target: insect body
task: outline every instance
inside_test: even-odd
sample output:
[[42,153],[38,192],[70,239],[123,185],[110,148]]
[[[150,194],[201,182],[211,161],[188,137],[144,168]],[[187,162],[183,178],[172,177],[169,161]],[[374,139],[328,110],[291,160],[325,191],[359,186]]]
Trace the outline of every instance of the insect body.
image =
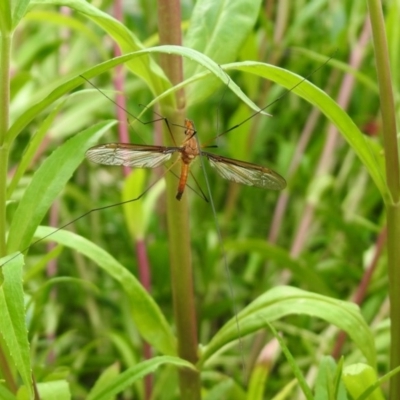
[[139,168],[155,168],[168,161],[175,152],[180,153],[181,171],[176,198],[180,200],[184,192],[189,172],[191,162],[199,156],[203,156],[207,158],[211,166],[224,178],[234,182],[267,189],[278,190],[284,189],[286,185],[286,181],[279,174],[268,168],[254,164],[209,153],[203,151],[199,148],[194,125],[191,120],[185,119],[185,139],[180,147],[171,147],[148,145],[144,145],[117,143],[112,143],[94,146],[86,152],[86,156],[89,160],[100,164],[109,165],[121,165]]

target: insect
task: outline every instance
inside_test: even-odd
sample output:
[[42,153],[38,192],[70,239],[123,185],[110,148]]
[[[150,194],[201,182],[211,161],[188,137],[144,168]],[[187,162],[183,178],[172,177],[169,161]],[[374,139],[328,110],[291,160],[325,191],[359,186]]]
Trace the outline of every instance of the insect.
[[241,161],[202,151],[199,147],[194,124],[191,120],[185,118],[185,139],[180,147],[172,147],[118,143],[111,143],[94,146],[86,152],[86,157],[91,161],[100,164],[117,166],[118,165],[141,168],[155,168],[168,161],[174,153],[179,153],[181,164],[181,171],[176,198],[180,200],[184,192],[188,177],[190,165],[199,155],[207,158],[211,166],[224,178],[234,182],[256,187],[275,190],[283,190],[286,186],[286,180],[274,171],[268,168],[247,162]]

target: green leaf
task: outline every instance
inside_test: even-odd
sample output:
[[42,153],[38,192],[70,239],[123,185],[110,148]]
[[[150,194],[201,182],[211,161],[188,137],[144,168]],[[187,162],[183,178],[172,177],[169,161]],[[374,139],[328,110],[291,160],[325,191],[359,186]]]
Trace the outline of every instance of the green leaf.
[[[100,10],[87,1],[81,0],[45,0],[41,1],[32,1],[32,4],[41,5],[54,5],[65,6],[75,10],[89,18],[105,31],[117,42],[123,53],[126,53],[144,49],[144,45],[140,41],[128,28],[108,14]],[[161,93],[167,89],[170,85],[162,70],[154,60],[144,53],[138,60],[132,61],[127,60],[127,67],[134,73],[145,81],[154,94]]]
[[55,24],[62,27],[70,29],[71,31],[75,31],[79,34],[80,38],[84,37],[95,46],[96,50],[101,54],[104,59],[108,58],[108,54],[100,38],[95,31],[74,16],[72,14],[71,16],[54,11],[42,11],[31,11],[24,17],[24,22],[37,22],[49,24]]
[[[377,389],[381,390],[380,386],[389,381],[391,378],[400,373],[400,366],[398,366],[384,375],[378,379],[361,394],[357,399],[358,400],[368,400],[370,399],[369,395],[374,392]],[[365,367],[361,367],[362,370]]]
[[141,357],[141,354],[137,353],[136,349],[133,348],[131,338],[123,332],[110,331],[106,335],[115,348],[117,353],[117,357],[119,364],[125,365],[129,367],[134,366],[137,362],[138,357]]
[[16,400],[16,396],[12,393],[2,384],[0,384],[0,398],[3,400]]
[[[246,397],[246,393],[244,388],[234,379],[229,377],[223,376],[222,380],[212,386],[210,390],[208,390],[202,398],[204,400],[215,400],[228,399],[241,400],[250,399],[250,398]],[[251,398],[251,400],[258,400],[254,398]]]
[[292,379],[292,380],[282,387],[279,391],[272,399],[273,400],[285,400],[290,399],[292,394],[298,387],[297,381],[296,379]]
[[[194,82],[199,81],[204,85],[211,73],[229,88],[240,99],[252,109],[259,113],[261,109],[250,99],[246,95],[236,83],[224,72],[223,67],[207,56],[195,50],[179,46],[167,45],[157,47],[150,48],[142,52],[157,53],[162,53],[179,55],[197,63],[200,66],[207,70],[196,75],[167,90],[160,95],[147,105],[147,108],[174,92],[189,85]],[[187,98],[187,104],[189,106],[197,102],[195,95]],[[261,112],[266,115],[270,115],[265,112]]]
[[294,358],[287,347],[283,339],[269,322],[267,322],[267,325],[272,332],[274,336],[278,341],[280,345],[280,347],[284,354],[296,378],[303,393],[307,400],[313,400],[313,396],[311,390],[306,381],[306,380]]
[[86,291],[92,291],[96,295],[100,295],[100,291],[97,286],[93,283],[89,281],[83,279],[66,276],[59,276],[61,277],[56,277],[46,280],[46,282],[39,286],[34,293],[31,298],[31,300],[35,300],[39,295],[42,295],[42,292],[59,284],[63,284],[67,283],[76,288],[81,285]]
[[39,226],[34,236],[47,241],[54,241],[74,249],[95,262],[101,268],[112,277],[121,284],[129,299],[132,315],[139,331],[146,341],[163,354],[172,355],[176,355],[176,340],[166,320],[161,311],[153,299],[131,272],[129,271],[107,252],[99,246],[80,236],[70,232],[49,227]]
[[94,390],[88,395],[87,400],[107,400],[119,393],[120,393],[135,382],[147,375],[156,371],[161,366],[165,364],[174,365],[178,367],[185,367],[194,369],[193,365],[186,361],[176,357],[166,356],[156,357],[142,362],[135,366],[128,369],[112,380],[107,385],[103,386],[98,390]]
[[[302,81],[302,77],[284,69],[263,63],[247,61],[242,63],[235,63],[221,67],[225,70],[239,70],[257,75],[273,81],[288,89],[292,89],[293,92],[315,106],[332,122],[347,141],[363,163],[384,199],[388,199],[389,196],[384,178],[385,174],[379,162],[377,162],[369,145],[368,140],[360,131],[353,121],[341,107],[331,98],[326,93],[307,81]],[[293,89],[292,88],[300,82],[302,83]]]
[[[142,240],[147,230],[150,218],[153,214],[157,199],[165,187],[165,183],[164,179],[161,179],[157,182],[149,187],[145,187],[147,172],[143,169],[136,169],[125,179],[122,194],[122,201],[126,202],[123,206],[126,224],[132,237],[136,240]],[[130,199],[134,199],[148,191],[147,194],[136,201],[129,201]]]
[[[199,0],[196,3],[192,13],[189,27],[184,42],[185,46],[198,51],[213,59],[216,63],[221,64],[235,61],[239,52],[241,49],[245,40],[252,29],[257,19],[260,7],[261,0],[254,0],[250,2],[245,2],[242,0],[233,0],[227,1],[217,0]],[[188,98],[194,98],[199,102],[211,95],[215,90],[218,82],[207,82],[207,86],[200,82],[189,88],[188,94]],[[200,72],[199,65],[189,63],[185,69],[185,76],[190,77]]]
[[[93,393],[99,393],[106,389],[108,385],[112,384],[113,381],[117,378],[120,373],[120,363],[116,362],[104,370],[96,381],[91,391]],[[110,399],[114,399],[116,397],[110,396]]]
[[[379,89],[376,80],[372,79],[367,75],[358,69],[353,68],[346,62],[331,58],[328,64],[336,69],[352,75],[356,78],[357,82],[361,83],[367,87],[370,90],[374,92],[378,95],[379,93]],[[309,58],[322,64],[326,62],[326,56],[306,48],[291,47],[291,49],[295,54],[298,53],[302,56],[305,56]]]
[[[285,316],[294,314],[307,315],[320,318],[338,327],[346,332],[363,354],[370,365],[375,367],[376,357],[374,338],[359,309],[355,304],[348,302],[286,286],[282,286],[271,289],[256,299],[237,315],[240,327],[240,332],[243,337],[264,327],[266,322],[272,322]],[[238,329],[235,317],[224,325],[205,348],[199,362],[203,363],[222,347],[238,338]]]
[[256,253],[268,260],[277,262],[280,265],[290,270],[299,281],[304,282],[308,285],[310,289],[329,295],[334,295],[323,279],[308,265],[300,258],[295,259],[291,257],[288,251],[276,245],[267,242],[261,239],[247,239],[243,240],[226,241],[224,247],[234,254],[249,253]]
[[31,139],[27,148],[23,155],[21,160],[13,176],[10,184],[7,190],[7,198],[10,199],[12,194],[17,186],[21,178],[24,174],[31,163],[33,158],[35,155],[45,136],[48,132],[52,124],[58,113],[66,101],[61,101],[52,111],[49,115],[41,125],[35,135]]
[[[247,36],[253,27],[257,19],[260,7],[261,0],[257,0],[250,2],[244,2],[241,0],[231,0],[228,2],[220,0],[199,0],[196,3],[192,13],[189,27],[185,39],[185,46],[198,51],[206,55],[211,58],[216,62],[220,64],[231,62],[236,58]],[[188,68],[189,76],[193,75],[195,72]],[[223,45],[223,51],[220,50]]]
[[53,152],[41,165],[34,175],[31,182],[19,204],[11,224],[7,245],[9,253],[19,250],[26,250],[37,227],[56,198],[84,158],[86,150],[97,142],[98,138],[112,126],[115,122],[108,122],[99,123],[75,136]]
[[69,400],[72,398],[71,395],[69,384],[66,380],[55,380],[57,381],[42,382],[37,385],[41,400]]
[[1,1],[0,2],[0,36],[1,36],[11,35],[12,25],[11,9],[10,6],[11,2],[7,0],[3,0]]
[[30,3],[30,0],[19,0],[14,3],[15,4],[15,8],[14,8],[12,17],[13,21],[12,25],[14,30],[16,28],[20,21],[24,16],[27,10]]
[[277,340],[272,340],[263,348],[253,366],[251,370],[246,399],[249,400],[262,400],[264,397],[264,393],[268,382],[268,378],[273,367],[274,361],[278,356],[279,353],[278,342]]
[[85,82],[80,75],[83,75],[86,79],[90,79],[107,71],[116,66],[135,58],[142,57],[151,53],[159,53],[174,54],[189,58],[203,66],[208,71],[197,75],[163,92],[150,103],[146,108],[159,101],[165,98],[170,99],[172,93],[189,84],[197,80],[204,80],[212,73],[225,84],[229,83],[229,88],[244,102],[255,111],[259,111],[259,107],[252,102],[243,92],[224,72],[221,67],[212,60],[200,53],[193,50],[178,46],[161,46],[127,54],[123,56],[117,57],[97,65],[83,72],[79,75],[71,79],[60,85],[52,91],[44,96],[43,100],[28,108],[22,112],[8,131],[6,139],[8,143],[12,143],[25,126],[29,123],[43,110],[67,93]]
[[[359,399],[363,392],[376,383],[377,379],[376,371],[369,365],[361,363],[350,365],[345,367],[343,373],[342,378],[347,390],[354,399]],[[384,397],[380,388],[377,386],[373,392],[369,392],[368,397],[363,397],[364,399],[368,398],[368,400],[384,400]]]
[[25,311],[22,274],[23,268],[23,257],[20,255],[9,261],[2,269],[4,277],[4,281],[0,289],[0,331],[8,348],[9,353],[14,363],[15,367],[21,376],[23,382],[31,396],[33,395],[31,372],[30,353],[27,327],[25,321]]
[[315,400],[348,400],[348,399],[344,385],[341,379],[342,373],[343,361],[343,357],[340,362],[338,366],[335,360],[330,356],[324,356],[321,360],[318,367],[318,374],[315,385]]

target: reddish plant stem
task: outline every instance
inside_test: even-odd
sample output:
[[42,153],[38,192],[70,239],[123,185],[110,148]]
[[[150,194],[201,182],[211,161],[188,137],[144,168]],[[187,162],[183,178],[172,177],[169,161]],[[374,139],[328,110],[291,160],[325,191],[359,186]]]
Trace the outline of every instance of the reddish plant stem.
[[[127,108],[126,99],[124,95],[125,78],[123,65],[118,65],[115,69],[115,73],[113,82],[116,93],[116,113],[118,121],[118,129],[119,141],[123,143],[129,143],[130,141],[128,130],[128,123],[126,113]],[[144,240],[136,240],[135,247],[140,281],[145,289],[150,292],[151,288],[151,270],[147,255],[146,244]],[[149,374],[144,377],[144,396],[145,400],[149,400],[152,396],[153,380],[153,376]],[[123,11],[122,0],[115,0],[114,5],[114,17],[121,22],[123,22]],[[151,347],[147,342],[143,342],[142,354],[144,359],[150,359],[152,356],[152,351]],[[114,56],[117,57],[122,54],[121,50],[116,42],[114,45]],[[123,165],[123,173],[126,178],[131,172],[131,168]]]

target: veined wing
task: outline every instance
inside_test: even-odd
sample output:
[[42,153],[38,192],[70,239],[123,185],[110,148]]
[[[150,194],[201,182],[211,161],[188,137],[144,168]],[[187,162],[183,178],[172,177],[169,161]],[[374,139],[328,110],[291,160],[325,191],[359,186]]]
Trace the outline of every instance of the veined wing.
[[285,179],[271,169],[254,164],[217,155],[205,152],[201,152],[201,154],[208,158],[211,166],[216,169],[219,174],[226,179],[238,183],[261,188],[276,190],[281,190],[286,187],[286,183]]
[[178,147],[170,147],[146,145],[142,145],[118,143],[110,143],[99,145],[87,149],[86,156],[89,160],[99,164],[110,165],[121,165],[139,168],[156,168],[170,159],[173,153],[180,150]]

